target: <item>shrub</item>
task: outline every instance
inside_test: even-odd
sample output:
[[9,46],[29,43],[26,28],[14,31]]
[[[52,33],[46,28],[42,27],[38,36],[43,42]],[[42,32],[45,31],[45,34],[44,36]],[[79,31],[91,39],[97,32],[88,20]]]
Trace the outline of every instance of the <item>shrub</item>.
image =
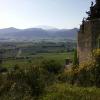
[[83,86],[95,86],[100,87],[100,49],[96,49],[98,50],[94,50],[92,54],[93,60],[87,62],[86,60],[86,62],[81,64],[78,66],[79,65],[74,65],[69,69],[65,71],[62,75],[62,77],[60,74],[60,80],[64,80],[65,82],[65,79],[68,83],[70,82],[72,84],[77,84]]
[[84,86],[91,86],[95,85],[95,81],[96,81],[95,77],[96,73],[95,70],[96,66],[95,68],[96,65],[95,62],[87,62],[85,63],[80,65],[79,68],[78,73],[78,77],[79,85]]
[[[42,73],[41,69],[38,67],[30,67],[29,70],[28,68],[26,72],[24,69],[22,71],[20,68],[16,70],[10,71],[7,73],[1,75],[0,78],[0,82],[3,82],[1,83],[0,84],[0,97],[1,100],[18,100],[16,99],[20,100],[24,100],[25,98],[37,98],[43,94],[44,93],[45,83]],[[5,98],[3,99],[1,99],[1,98]],[[25,99],[27,100],[29,100],[27,99]],[[30,100],[32,100],[30,99],[29,99]],[[35,99],[32,99],[33,100]]]
[[62,71],[63,67],[60,63],[54,60],[44,60],[43,62],[42,60],[41,67],[43,68],[50,73],[58,74],[58,73]]
[[100,49],[97,49],[93,50],[93,54],[92,52],[95,62],[96,60],[96,64],[97,62],[100,66]]
[[26,76],[26,82],[30,87],[32,91],[32,95],[35,96],[39,97],[37,96],[39,96],[44,92],[45,84],[44,78],[40,68],[38,67],[32,67],[27,71]]

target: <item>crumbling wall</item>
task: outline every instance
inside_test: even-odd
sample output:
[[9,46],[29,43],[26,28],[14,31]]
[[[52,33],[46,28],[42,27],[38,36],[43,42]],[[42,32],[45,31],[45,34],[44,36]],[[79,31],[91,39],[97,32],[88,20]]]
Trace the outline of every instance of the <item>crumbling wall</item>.
[[94,20],[86,21],[80,26],[80,30],[78,34],[78,51],[79,61],[80,63],[91,60],[92,59],[92,55],[91,55],[94,48],[95,50],[98,46],[97,45],[98,38],[100,35],[100,19],[96,19]]
[[92,31],[92,48],[94,49],[98,48],[98,40],[100,36],[100,19],[96,19],[91,21]]
[[80,26],[80,30],[78,34],[78,50],[79,62],[83,62],[90,59],[91,58],[90,54],[92,49],[92,32],[91,28],[92,30],[91,22],[90,21],[86,21],[85,23],[84,21],[84,24]]

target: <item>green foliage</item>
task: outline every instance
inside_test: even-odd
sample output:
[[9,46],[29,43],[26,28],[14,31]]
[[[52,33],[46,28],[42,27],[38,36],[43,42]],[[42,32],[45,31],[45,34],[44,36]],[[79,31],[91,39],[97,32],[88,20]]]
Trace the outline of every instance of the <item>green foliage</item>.
[[80,85],[87,86],[95,86],[100,87],[100,49],[96,49],[98,50],[94,50],[92,54],[93,58],[93,60],[88,62],[86,62],[80,65],[79,68],[78,76],[80,77],[78,77],[80,84]]
[[93,56],[93,60],[92,61],[88,61],[87,63],[87,61],[84,63],[82,63],[78,66],[73,65],[70,69],[67,69],[64,73],[63,75],[62,73],[62,77],[60,74],[60,79],[62,80],[66,80],[66,82],[68,82],[72,84],[76,84],[82,86],[86,86],[84,87],[89,86],[95,86],[100,87],[100,50],[98,49],[99,50],[94,50],[92,56]]
[[48,88],[47,88],[46,92],[47,90],[47,94],[43,96],[43,99],[41,100],[99,100],[100,98],[100,90],[96,88],[86,88],[78,87],[66,84],[55,84],[53,85]]
[[[0,95],[1,93],[0,98],[1,100],[18,100],[16,99],[20,100],[23,100],[28,97],[28,99],[32,97],[37,98],[44,92],[45,82],[44,83],[44,78],[43,78],[41,69],[40,69],[37,67],[30,67],[30,68],[26,70],[16,69],[18,70],[8,71],[10,72],[3,74],[5,75],[1,74],[0,81],[1,82],[0,87]],[[3,99],[1,99],[2,97]]]
[[94,59],[96,62],[97,63],[100,65],[100,49],[96,49],[95,51],[94,49],[92,56],[93,54]]
[[77,54],[77,50],[74,50],[74,54],[73,65],[75,65],[75,66],[79,64]]
[[58,73],[62,71],[63,67],[60,63],[54,60],[45,60],[43,61],[42,61],[41,65],[44,69],[50,73],[58,74]]
[[26,82],[30,87],[32,91],[32,95],[34,96],[38,96],[37,97],[43,93],[45,85],[44,79],[41,68],[37,67],[33,67],[27,71],[26,74],[26,81],[25,79]]
[[[6,72],[2,73],[0,73],[0,100],[99,100],[100,98],[100,89],[96,87],[100,87],[100,52],[98,51],[93,51],[93,55],[94,57],[93,61],[91,61],[81,64],[78,66],[76,66],[77,62],[75,59],[75,66],[73,66],[65,70],[61,63],[57,55],[56,57],[56,61],[51,59],[52,57],[51,58],[48,56],[49,59],[42,59],[40,63],[39,64],[38,62],[36,67],[33,62],[29,62],[29,66],[28,67],[26,63],[22,64],[24,65],[24,68],[21,67],[21,65],[17,64]],[[96,86],[95,88],[85,88],[89,86]],[[74,85],[68,85],[68,83],[72,84]],[[83,87],[77,87],[79,86],[85,86]]]

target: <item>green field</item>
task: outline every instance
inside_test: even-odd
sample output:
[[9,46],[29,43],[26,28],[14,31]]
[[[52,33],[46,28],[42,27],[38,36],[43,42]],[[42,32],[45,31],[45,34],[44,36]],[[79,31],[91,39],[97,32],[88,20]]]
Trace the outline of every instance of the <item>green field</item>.
[[7,59],[4,61],[3,62],[3,66],[6,67],[12,67],[16,65],[16,64],[21,66],[22,67],[30,66],[30,64],[33,65],[37,65],[41,63],[41,61],[46,60],[56,60],[56,61],[61,63],[63,66],[65,63],[65,59],[68,58],[72,59],[73,57],[73,53],[71,52],[69,53],[39,53],[35,55],[31,58],[25,59]]

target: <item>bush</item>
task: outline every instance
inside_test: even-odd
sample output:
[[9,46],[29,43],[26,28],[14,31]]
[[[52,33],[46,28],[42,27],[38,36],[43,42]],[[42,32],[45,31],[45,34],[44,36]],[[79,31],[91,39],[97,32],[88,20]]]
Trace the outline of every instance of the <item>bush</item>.
[[54,60],[44,60],[43,62],[42,60],[41,67],[50,73],[52,73],[57,74],[63,70],[63,66],[58,62]]
[[[18,100],[24,100],[25,99],[25,100],[28,100],[29,99],[29,100],[31,100],[31,99],[29,99],[29,98],[37,98],[40,96],[44,93],[45,83],[42,73],[41,69],[39,67],[30,67],[29,69],[27,69],[27,71],[26,70],[22,70],[19,68],[20,69],[14,70],[14,71],[10,71],[8,73],[6,73],[4,75],[3,74],[0,76],[0,82],[2,82],[2,83],[0,83],[0,98],[1,100],[17,100],[18,99]],[[1,98],[4,98],[4,99],[1,99]],[[25,99],[25,98],[28,98],[28,99]],[[32,99],[32,100],[34,100],[34,99]],[[1,76],[2,76],[2,77]]]
[[43,78],[42,70],[38,67],[33,67],[29,69],[26,74],[26,79],[25,79],[27,84],[29,85],[32,91],[32,95],[34,96],[38,96],[37,97],[41,95],[44,91],[45,85],[44,76]]
[[94,50],[92,54],[93,60],[83,63],[78,66],[77,65],[73,65],[70,69],[66,70],[62,75],[62,77],[60,74],[60,80],[66,80],[66,82],[73,84],[81,85],[82,86],[86,86],[84,87],[89,86],[95,86],[100,87],[100,49],[96,49],[98,50]]

